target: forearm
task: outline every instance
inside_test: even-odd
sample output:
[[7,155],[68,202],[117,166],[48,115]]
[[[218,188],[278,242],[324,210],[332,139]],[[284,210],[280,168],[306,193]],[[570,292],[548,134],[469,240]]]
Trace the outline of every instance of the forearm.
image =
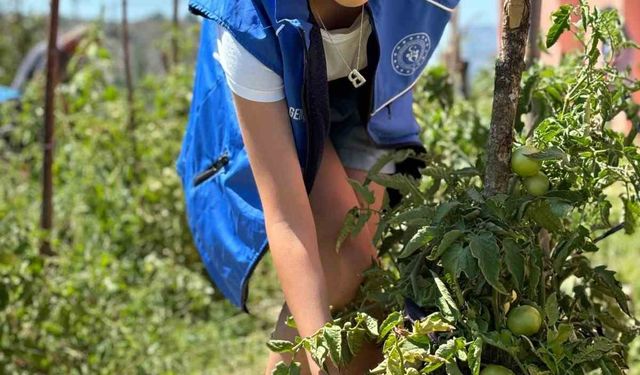
[[299,334],[304,337],[312,335],[330,319],[329,305],[327,296],[326,283],[317,246],[317,242],[314,228],[305,228],[304,221],[297,217],[296,223],[283,222],[267,223],[267,233],[270,243],[270,249],[278,277],[284,293],[287,304],[296,322]]
[[325,279],[319,254],[313,216],[301,172],[285,101],[266,103],[251,102],[236,96],[235,100],[243,136],[263,207],[268,240],[278,276],[288,305],[296,321],[301,335],[311,335],[330,319]]

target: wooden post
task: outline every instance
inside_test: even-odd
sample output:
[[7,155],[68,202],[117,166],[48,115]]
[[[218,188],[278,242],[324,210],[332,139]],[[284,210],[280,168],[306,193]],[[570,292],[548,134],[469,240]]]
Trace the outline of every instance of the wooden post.
[[53,225],[53,177],[52,172],[54,145],[55,105],[55,90],[58,78],[58,62],[57,39],[58,24],[59,0],[51,0],[50,7],[49,37],[47,51],[47,62],[45,102],[44,117],[43,163],[42,194],[42,205],[40,225],[45,234],[40,247],[40,254],[45,255],[53,255],[50,238]]
[[453,12],[450,23],[451,41],[449,50],[447,52],[447,57],[449,69],[452,73],[453,79],[455,86],[462,94],[465,98],[469,96],[467,81],[467,70],[468,64],[462,59],[461,44],[461,38],[459,16],[459,9]]
[[487,148],[487,161],[484,179],[484,193],[489,196],[507,192],[508,181],[511,174],[510,167],[510,160],[513,141],[513,129],[520,93],[520,86],[522,74],[525,67],[525,52],[530,22],[531,0],[505,0],[502,27],[502,41],[495,71],[495,78],[494,97],[489,138]]
[[172,49],[172,62],[174,66],[178,64],[179,54],[178,42],[179,22],[179,0],[173,0],[173,14],[171,43]]
[[540,50],[538,44],[538,38],[540,34],[541,26],[541,14],[542,0],[531,0],[531,25],[529,35],[528,47],[527,52],[527,67],[533,66],[531,65],[540,58]]
[[127,103],[128,117],[127,126],[132,144],[132,148],[134,159],[134,168],[137,169],[137,150],[135,112],[133,80],[131,69],[130,48],[128,27],[127,6],[127,0],[122,0],[122,39],[123,57],[127,94]]

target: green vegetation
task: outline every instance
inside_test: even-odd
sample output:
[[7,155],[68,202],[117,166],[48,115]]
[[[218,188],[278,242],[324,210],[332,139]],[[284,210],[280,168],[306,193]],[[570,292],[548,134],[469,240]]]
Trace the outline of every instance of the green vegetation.
[[[590,48],[583,56],[567,57],[560,67],[534,66],[525,77],[521,114],[534,107],[541,113],[534,136],[527,140],[519,123],[520,145],[531,141],[541,152],[532,154],[552,183],[550,191],[537,197],[525,193],[518,177],[513,180],[512,195],[486,199],[479,193],[490,106],[491,76],[481,76],[474,84],[474,95],[466,101],[455,94],[446,69],[437,66],[429,70],[417,88],[415,109],[429,154],[421,157],[427,164],[421,179],[385,178],[372,171],[371,180],[399,189],[405,197],[403,203],[385,214],[378,236],[384,267],[371,270],[361,298],[356,302],[361,312],[342,315],[317,338],[300,344],[315,349],[318,358],[346,362],[364,340],[384,340],[386,359],[378,373],[415,374],[419,370],[453,374],[522,374],[520,362],[530,374],[566,374],[580,367],[587,371],[602,367],[614,374],[623,364],[622,355],[629,354],[630,375],[640,375],[640,339],[626,346],[636,334],[617,280],[640,308],[640,271],[637,266],[639,233],[636,228],[639,153],[604,125],[619,110],[638,113],[626,95],[636,87],[609,67],[581,63],[595,61],[596,51]],[[282,300],[268,256],[255,273],[248,306],[254,315],[243,314],[221,298],[204,273],[185,223],[182,193],[174,166],[189,108],[193,65],[176,65],[164,76],[148,76],[137,84],[136,109],[138,125],[135,135],[127,132],[125,93],[113,77],[115,63],[97,31],[80,49],[81,53],[70,65],[71,79],[59,86],[56,135],[54,257],[38,255],[39,233],[42,108],[42,78],[32,82],[21,105],[0,105],[0,124],[13,127],[0,140],[0,372],[14,374],[261,374],[268,349],[265,344]],[[508,321],[517,306],[534,305],[543,320],[541,330],[524,339]],[[592,37],[614,40],[614,50],[620,46],[613,13],[587,13],[586,24],[601,32]],[[626,220],[626,230],[594,244],[593,239],[609,228]],[[368,307],[383,305],[386,311],[378,314],[362,312]],[[294,346],[272,342],[271,349],[289,350]],[[413,314],[411,325],[402,318],[405,308]],[[10,38],[5,32],[0,35],[0,51]],[[15,63],[0,61],[0,66],[9,72]],[[391,158],[417,157],[405,152]],[[548,234],[548,245],[538,240]],[[615,276],[600,264],[619,272]]]

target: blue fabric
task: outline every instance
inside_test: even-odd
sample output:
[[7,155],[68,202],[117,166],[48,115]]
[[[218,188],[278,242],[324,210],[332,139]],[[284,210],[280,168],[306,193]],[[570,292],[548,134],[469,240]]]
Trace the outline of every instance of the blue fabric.
[[[225,82],[224,73],[219,63],[213,57],[216,51],[216,23],[228,29],[238,42],[264,64],[283,77],[293,135],[307,190],[311,190],[322,152],[323,143],[329,127],[329,108],[324,57],[319,29],[314,24],[305,0],[190,0],[191,12],[204,17],[190,116],[177,166],[184,188],[189,224],[206,269],[222,293],[236,305],[245,307],[248,279],[267,245],[262,208],[241,136],[231,93]],[[454,8],[460,0],[370,0],[367,7],[370,12],[379,54],[377,61],[369,61],[375,68],[371,116],[366,127],[370,137],[379,147],[420,146],[419,128],[412,111],[413,94],[411,88],[422,72],[440,39],[450,16],[448,9]]]
[[0,86],[0,103],[19,99],[21,96],[20,92],[12,88],[4,86]]

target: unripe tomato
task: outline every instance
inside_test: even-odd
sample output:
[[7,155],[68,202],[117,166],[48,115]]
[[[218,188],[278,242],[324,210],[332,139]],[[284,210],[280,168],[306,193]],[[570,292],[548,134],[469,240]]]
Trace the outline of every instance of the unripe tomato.
[[534,176],[540,171],[541,165],[541,161],[530,158],[524,154],[532,154],[540,151],[534,147],[529,145],[526,145],[519,148],[514,151],[511,160],[511,167],[512,171],[522,177]]
[[542,318],[540,312],[535,307],[527,305],[522,305],[511,310],[508,316],[507,323],[508,328],[516,335],[523,335],[530,336],[537,333],[540,329],[542,324]]
[[550,184],[547,176],[541,172],[534,176],[525,178],[524,183],[526,189],[529,194],[536,196],[540,196],[545,194],[549,189]]
[[515,375],[515,373],[505,367],[498,365],[487,365],[480,373],[480,375]]

